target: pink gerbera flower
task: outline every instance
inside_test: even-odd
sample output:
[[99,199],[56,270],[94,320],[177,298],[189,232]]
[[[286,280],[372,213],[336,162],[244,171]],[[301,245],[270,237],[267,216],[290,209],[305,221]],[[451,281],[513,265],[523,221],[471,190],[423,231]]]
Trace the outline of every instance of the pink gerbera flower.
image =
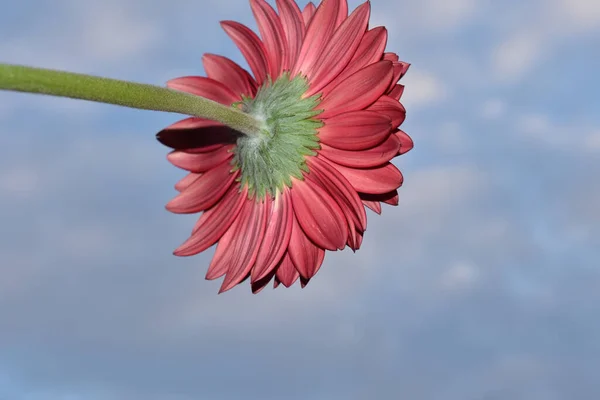
[[289,287],[300,278],[303,287],[318,272],[326,250],[359,249],[367,224],[365,206],[380,214],[382,203],[398,205],[398,190],[403,180],[401,173],[390,161],[413,147],[411,139],[398,128],[405,118],[405,109],[399,102],[404,86],[396,84],[410,66],[393,53],[385,53],[387,33],[384,27],[368,28],[370,2],[364,3],[349,15],[346,0],[324,0],[317,8],[310,2],[302,12],[292,0],[276,0],[278,12],[263,0],[249,0],[262,38],[243,25],[230,21],[222,22],[222,27],[240,49],[252,71],[252,75],[228,58],[211,54],[202,57],[207,77],[192,76],[173,79],[167,83],[170,88],[205,97],[220,103],[237,107],[263,122],[262,132],[257,135],[244,135],[216,122],[197,118],[189,118],[173,124],[156,135],[162,143],[175,149],[168,157],[170,163],[190,172],[175,187],[181,193],[166,205],[174,213],[202,213],[189,239],[174,252],[180,256],[194,255],[218,244],[205,278],[210,280],[225,276],[220,292],[226,291],[250,277],[253,292],[258,292],[271,280]]

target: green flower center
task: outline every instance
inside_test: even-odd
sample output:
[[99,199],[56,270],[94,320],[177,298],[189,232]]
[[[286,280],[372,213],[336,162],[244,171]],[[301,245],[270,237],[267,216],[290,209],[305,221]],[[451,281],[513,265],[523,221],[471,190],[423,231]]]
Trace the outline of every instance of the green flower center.
[[250,196],[260,200],[268,194],[274,196],[286,186],[291,187],[293,177],[302,180],[302,171],[308,172],[305,160],[305,156],[314,156],[319,148],[319,141],[316,130],[323,125],[321,121],[314,118],[322,110],[314,110],[319,103],[319,94],[305,99],[301,96],[310,88],[304,77],[298,76],[290,80],[289,75],[284,74],[274,82],[269,81],[260,88],[254,98],[244,98],[238,104],[246,112],[263,122],[262,132],[255,136],[242,135],[238,138],[233,161],[234,165],[241,170],[241,184],[247,184]]

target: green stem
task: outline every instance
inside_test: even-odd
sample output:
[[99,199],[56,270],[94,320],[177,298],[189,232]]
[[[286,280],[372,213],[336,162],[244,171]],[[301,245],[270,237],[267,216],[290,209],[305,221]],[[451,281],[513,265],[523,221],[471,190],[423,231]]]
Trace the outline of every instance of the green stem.
[[238,131],[248,135],[257,135],[260,131],[260,123],[251,116],[233,107],[229,107],[202,97],[161,87],[150,85],[54,70],[4,64],[0,64],[0,90],[6,90],[42,94],[86,100],[123,106],[132,108],[179,113],[212,120],[220,122]]

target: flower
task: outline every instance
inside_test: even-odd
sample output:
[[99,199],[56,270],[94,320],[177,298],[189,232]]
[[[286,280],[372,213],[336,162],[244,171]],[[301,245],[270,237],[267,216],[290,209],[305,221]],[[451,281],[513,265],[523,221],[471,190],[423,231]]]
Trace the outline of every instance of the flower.
[[384,52],[388,34],[384,27],[369,29],[370,3],[365,2],[348,15],[347,0],[324,0],[317,8],[310,2],[302,12],[293,0],[276,0],[278,13],[265,0],[249,0],[263,40],[244,25],[231,21],[221,22],[222,27],[241,51],[252,71],[252,75],[231,60],[215,54],[204,54],[203,62],[207,77],[191,76],[172,79],[167,87],[208,98],[251,114],[262,123],[261,133],[245,136],[217,122],[191,117],[169,126],[156,136],[160,142],[174,149],[167,157],[172,164],[190,172],[174,186],[180,193],[165,206],[171,213],[202,213],[189,238],[173,254],[180,256],[191,256],[218,244],[205,278],[210,280],[225,276],[219,294],[250,278],[254,294],[271,282],[289,287],[299,279],[303,288],[321,267],[326,250],[335,251],[348,247],[355,251],[360,247],[367,224],[365,206],[381,214],[381,203],[398,205],[398,189],[403,183],[402,173],[389,161],[413,148],[412,139],[398,128],[405,118],[405,110],[399,101],[405,87],[397,83],[410,66],[393,53]]

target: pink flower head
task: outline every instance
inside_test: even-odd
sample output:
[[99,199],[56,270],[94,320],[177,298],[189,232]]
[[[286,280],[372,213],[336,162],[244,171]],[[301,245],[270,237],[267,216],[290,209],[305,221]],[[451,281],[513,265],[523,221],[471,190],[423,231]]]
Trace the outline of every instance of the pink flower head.
[[190,117],[171,125],[156,136],[162,143],[174,149],[167,158],[172,164],[190,172],[175,187],[180,193],[165,206],[173,213],[202,213],[189,238],[174,253],[180,256],[194,255],[218,244],[205,278],[210,280],[225,276],[220,292],[226,291],[249,278],[254,293],[259,292],[269,281],[289,287],[299,280],[304,287],[320,268],[326,250],[359,249],[367,223],[365,206],[380,214],[382,204],[398,205],[398,189],[403,183],[402,173],[389,161],[413,147],[411,138],[398,128],[405,118],[405,109],[399,102],[404,86],[396,84],[410,66],[393,53],[386,53],[387,30],[381,26],[369,30],[370,2],[366,2],[349,14],[346,0],[324,0],[317,8],[310,2],[302,12],[292,0],[277,0],[277,12],[265,0],[249,0],[262,38],[238,22],[225,21],[220,24],[245,57],[252,74],[224,56],[204,54],[203,61],[207,77],[192,76],[173,79],[167,83],[170,88],[205,97],[251,114],[264,123],[262,134],[248,137],[217,122]]

